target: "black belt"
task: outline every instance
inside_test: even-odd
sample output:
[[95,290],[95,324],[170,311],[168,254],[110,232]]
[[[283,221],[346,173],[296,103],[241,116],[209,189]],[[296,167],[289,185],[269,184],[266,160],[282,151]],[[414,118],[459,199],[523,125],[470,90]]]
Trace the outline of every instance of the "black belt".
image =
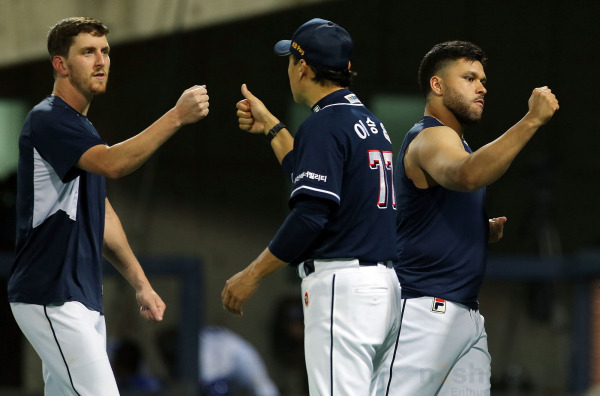
[[[313,273],[315,270],[314,261],[316,260],[311,259],[307,260],[300,264],[304,266],[305,275],[307,276]],[[359,266],[376,266],[380,263],[374,262],[369,262],[367,261],[359,260]]]

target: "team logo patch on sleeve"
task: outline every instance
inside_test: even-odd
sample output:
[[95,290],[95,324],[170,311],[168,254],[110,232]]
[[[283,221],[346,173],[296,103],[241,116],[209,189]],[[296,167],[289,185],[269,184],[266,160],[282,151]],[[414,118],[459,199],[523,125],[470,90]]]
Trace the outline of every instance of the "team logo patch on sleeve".
[[446,300],[439,298],[433,297],[432,302],[432,306],[431,311],[435,313],[442,313],[442,314],[446,312]]
[[361,104],[361,101],[357,98],[355,94],[350,94],[345,96],[349,103],[354,104]]

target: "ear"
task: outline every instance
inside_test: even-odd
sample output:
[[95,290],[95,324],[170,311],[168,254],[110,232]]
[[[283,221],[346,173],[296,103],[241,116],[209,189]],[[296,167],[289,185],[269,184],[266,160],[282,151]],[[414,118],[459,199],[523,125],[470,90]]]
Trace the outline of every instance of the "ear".
[[308,73],[311,69],[310,68],[307,64],[304,59],[301,59],[298,64],[299,67],[297,73],[298,71],[298,76],[300,80],[304,79],[304,78],[308,77]]
[[52,60],[52,64],[54,69],[58,75],[62,75],[65,76],[69,73],[65,65],[65,61],[64,57],[57,55],[55,55]]
[[431,90],[435,95],[439,96],[442,94],[443,90],[443,82],[441,78],[442,77],[436,76],[435,75],[431,77],[430,82],[430,86]]

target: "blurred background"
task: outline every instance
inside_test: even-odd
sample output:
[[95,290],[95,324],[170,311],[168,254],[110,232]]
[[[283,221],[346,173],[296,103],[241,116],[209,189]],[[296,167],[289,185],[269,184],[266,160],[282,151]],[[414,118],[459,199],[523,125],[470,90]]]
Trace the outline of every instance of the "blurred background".
[[[597,104],[600,3],[584,1],[506,1],[274,0],[0,0],[0,294],[4,295],[13,252],[17,146],[19,130],[28,110],[52,91],[53,79],[45,48],[47,30],[59,20],[71,16],[89,16],[102,20],[110,28],[111,72],[107,93],[93,100],[88,116],[108,144],[115,144],[139,132],[173,106],[185,88],[206,83],[210,97],[210,115],[199,123],[184,127],[141,168],[123,179],[108,182],[108,195],[154,287],[168,305],[164,323],[149,325],[139,319],[133,289],[107,267],[104,291],[110,354],[123,394],[303,396],[307,394],[303,357],[300,282],[289,267],[265,280],[239,318],[223,310],[219,296],[227,278],[243,268],[263,250],[287,215],[288,184],[264,138],[239,131],[234,106],[239,99],[242,82],[294,131],[309,112],[292,102],[286,71],[287,60],[272,55],[274,42],[291,37],[296,28],[314,16],[332,20],[346,28],[355,41],[353,68],[359,75],[353,90],[385,124],[397,151],[406,131],[421,117],[424,104],[417,83],[417,68],[424,54],[436,43],[456,39],[474,41],[488,54],[486,109],[481,123],[467,130],[466,139],[474,150],[498,137],[526,113],[528,96],[535,87],[549,85],[562,106],[550,123],[542,128],[516,159],[506,175],[488,188],[489,216],[508,216],[503,241],[490,247],[487,278],[480,294],[481,312],[485,316],[492,362],[492,395],[594,395],[600,380],[600,234],[598,145],[600,138]],[[0,395],[42,395],[41,362],[16,327],[5,298],[0,298]],[[227,378],[246,379],[236,384]]]

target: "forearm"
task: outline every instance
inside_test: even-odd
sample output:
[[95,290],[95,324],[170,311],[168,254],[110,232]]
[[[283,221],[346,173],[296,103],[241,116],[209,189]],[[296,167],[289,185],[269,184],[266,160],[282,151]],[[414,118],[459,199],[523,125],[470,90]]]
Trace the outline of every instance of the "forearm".
[[130,173],[141,166],[152,154],[180,129],[182,124],[176,114],[175,109],[171,109],[146,129],[137,135],[123,142],[117,144],[109,148],[110,154],[114,160],[123,162],[124,175]]
[[[134,171],[144,164],[153,153],[171,137],[175,134],[182,124],[175,109],[171,109],[146,129],[140,133],[122,142],[109,147],[107,145],[102,152],[95,153],[95,161],[89,161],[85,162],[84,157],[80,161],[83,169],[96,173],[102,174],[111,178],[118,178],[126,175]],[[92,168],[97,166],[97,170]]]
[[527,143],[534,135],[539,128],[539,124],[535,123],[525,117],[495,140],[482,147],[470,155],[465,157],[459,168],[460,175],[456,179],[462,180],[461,184],[465,187],[467,191],[472,191],[491,184],[504,174],[520,151],[524,148]]
[[485,146],[476,152],[472,159],[476,163],[471,167],[475,169],[480,169],[478,177],[480,185],[486,185],[490,184],[499,178],[508,168],[516,156],[533,136],[539,128],[550,120],[554,113],[559,107],[557,99],[548,87],[543,87],[534,89],[528,102],[529,110],[527,114],[516,124],[495,141]]
[[117,249],[113,250],[106,248],[103,249],[104,257],[111,263],[136,291],[151,286],[141,266],[130,249]]
[[142,268],[134,254],[128,242],[120,221],[107,199],[106,204],[105,227],[103,249],[103,255],[122,275],[132,286],[137,291],[150,285]]
[[257,288],[261,280],[287,264],[275,256],[267,248],[243,270],[230,278],[226,283],[221,295],[224,307],[231,312],[237,315],[243,315],[242,307],[245,303],[253,294]]
[[[281,164],[283,159],[293,148],[294,139],[287,128],[282,128],[277,134],[271,141],[271,147],[279,163]],[[264,127],[263,133],[267,135],[270,129],[280,122],[277,118],[270,114],[265,122]]]
[[281,268],[286,266],[286,263],[278,258],[267,248],[246,268],[248,275],[257,282],[270,275],[274,272]]
[[279,163],[281,164],[286,155],[290,152],[293,148],[294,139],[286,128],[283,128],[271,141],[271,146],[274,152]]

